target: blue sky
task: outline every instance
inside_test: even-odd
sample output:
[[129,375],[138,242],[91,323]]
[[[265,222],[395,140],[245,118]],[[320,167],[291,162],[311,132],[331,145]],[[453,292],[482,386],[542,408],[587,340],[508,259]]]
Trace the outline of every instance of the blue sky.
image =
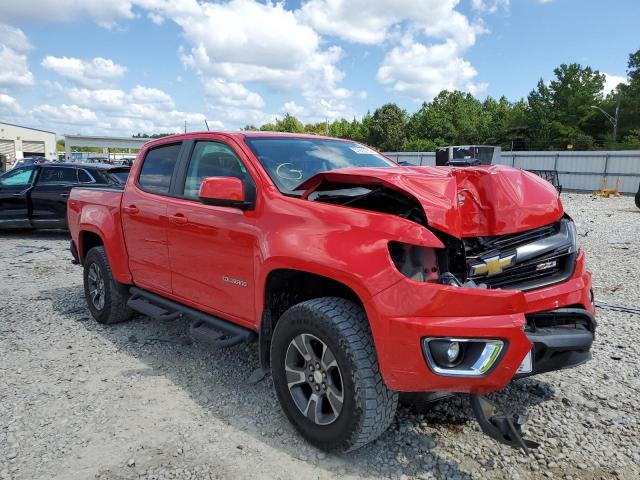
[[640,48],[637,22],[640,17],[640,3],[636,0],[392,0],[302,0],[279,3],[251,0],[204,2],[200,0],[50,0],[30,1],[0,0],[0,120],[69,133],[129,135],[139,132],[180,131],[186,119],[189,131],[203,129],[205,117],[213,128],[234,129],[249,124],[258,125],[290,111],[304,121],[358,117],[387,102],[396,102],[411,113],[441,90],[458,88],[482,97],[504,95],[512,101],[527,95],[539,78],[549,79],[560,62],[579,62],[608,74],[608,88],[624,79],[628,54]]

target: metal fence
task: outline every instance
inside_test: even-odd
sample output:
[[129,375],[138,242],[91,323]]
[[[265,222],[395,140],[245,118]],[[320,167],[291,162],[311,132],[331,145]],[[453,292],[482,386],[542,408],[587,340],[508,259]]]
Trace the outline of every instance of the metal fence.
[[[624,193],[637,193],[640,180],[640,151],[597,151],[579,152],[557,151],[530,151],[508,152],[502,151],[500,164],[531,170],[554,170],[558,171],[559,180],[565,190],[590,191],[599,190],[602,184],[602,179],[606,176],[607,188],[614,188],[618,177],[620,180],[620,191]],[[398,161],[403,161],[418,165],[435,165],[435,152],[392,152],[384,154]]]

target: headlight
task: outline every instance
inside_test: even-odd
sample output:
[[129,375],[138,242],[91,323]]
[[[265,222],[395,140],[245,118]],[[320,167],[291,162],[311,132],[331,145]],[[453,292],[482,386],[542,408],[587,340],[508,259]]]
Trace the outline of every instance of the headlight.
[[417,246],[394,241],[389,243],[388,247],[391,258],[397,270],[405,276],[415,281],[424,282],[437,281],[439,277],[439,271],[436,253],[433,248]]

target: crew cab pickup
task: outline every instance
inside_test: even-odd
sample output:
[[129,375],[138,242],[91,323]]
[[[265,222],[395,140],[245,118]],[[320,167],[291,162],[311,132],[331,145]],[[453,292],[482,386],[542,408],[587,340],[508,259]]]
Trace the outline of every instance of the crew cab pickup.
[[373,150],[356,142],[315,136],[252,132],[226,133],[204,132],[167,137],[147,143],[141,150],[123,188],[73,188],[67,205],[74,260],[84,266],[84,289],[89,309],[97,321],[110,324],[130,319],[134,311],[162,320],[187,319],[192,336],[219,348],[256,341],[262,368],[271,370],[277,396],[287,417],[306,439],[323,449],[345,451],[362,447],[385,431],[394,417],[400,392],[468,392],[482,429],[497,440],[522,448],[532,445],[522,439],[518,422],[492,406],[485,394],[503,389],[514,379],[579,365],[589,360],[595,325],[590,273],[586,271],[584,253],[577,247],[574,223],[564,211],[557,190],[534,174],[502,166],[416,167],[400,166]]

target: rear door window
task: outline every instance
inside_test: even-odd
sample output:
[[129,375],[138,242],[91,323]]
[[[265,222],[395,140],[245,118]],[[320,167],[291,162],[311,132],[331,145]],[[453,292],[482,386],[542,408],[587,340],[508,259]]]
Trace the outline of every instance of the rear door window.
[[75,168],[57,167],[43,167],[37,182],[38,185],[45,184],[58,184],[77,183],[77,171]]
[[164,195],[168,194],[173,173],[178,160],[181,144],[172,144],[151,149],[147,153],[143,162],[138,180],[139,186],[144,190],[150,192]]
[[93,177],[85,170],[83,169],[78,169],[77,173],[78,175],[78,179],[80,183],[93,183],[94,181]]

